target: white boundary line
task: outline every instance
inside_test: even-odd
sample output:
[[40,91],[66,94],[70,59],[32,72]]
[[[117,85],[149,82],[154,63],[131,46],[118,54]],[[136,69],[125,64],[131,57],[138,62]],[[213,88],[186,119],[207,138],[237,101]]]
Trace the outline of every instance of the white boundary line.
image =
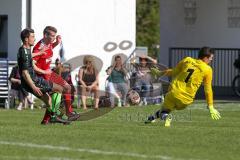
[[[185,159],[175,158],[166,156],[158,155],[148,155],[135,153],[127,152],[121,152],[105,151],[94,149],[75,148],[66,147],[47,145],[42,145],[30,143],[13,142],[1,141],[0,140],[0,144],[3,145],[8,145],[25,147],[34,148],[46,149],[55,150],[76,151],[74,152],[85,152],[95,154],[105,155],[116,156],[122,156],[140,158],[147,159],[151,159],[168,160],[187,160]],[[196,160],[195,158],[194,160]]]
[[[7,160],[11,160],[9,159],[16,160],[23,160],[21,159],[30,160],[83,160],[83,159],[73,159],[62,157],[42,157],[26,156],[14,156],[8,155],[10,156],[4,156],[0,155],[0,158]],[[87,160],[85,158],[84,160]]]

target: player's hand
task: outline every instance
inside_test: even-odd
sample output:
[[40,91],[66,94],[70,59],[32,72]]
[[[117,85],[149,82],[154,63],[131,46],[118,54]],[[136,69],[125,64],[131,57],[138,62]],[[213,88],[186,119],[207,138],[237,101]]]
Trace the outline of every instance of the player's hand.
[[36,95],[40,96],[44,95],[43,94],[40,89],[41,88],[39,88],[35,86],[33,89],[33,91]]
[[57,34],[56,39],[57,44],[60,44],[62,41],[62,39],[60,35],[58,35]]
[[152,76],[156,77],[160,77],[164,75],[166,73],[162,71],[161,71],[158,69],[154,67],[150,69],[151,73]]
[[213,120],[217,120],[221,118],[221,116],[219,112],[212,106],[207,107],[209,108],[209,110],[211,117]]

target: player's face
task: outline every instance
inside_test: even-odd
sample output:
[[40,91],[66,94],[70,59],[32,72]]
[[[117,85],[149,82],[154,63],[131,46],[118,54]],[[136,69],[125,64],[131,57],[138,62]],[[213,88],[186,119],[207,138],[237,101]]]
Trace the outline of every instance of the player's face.
[[212,59],[213,61],[213,54],[211,54],[210,57],[206,57],[205,63],[206,62],[207,64],[211,63]]
[[55,41],[56,37],[56,33],[52,31],[49,31],[49,33],[44,35],[45,41],[47,43],[53,43]]
[[28,38],[28,42],[27,43],[31,46],[33,46],[35,41],[35,34],[34,33],[30,33],[29,37]]

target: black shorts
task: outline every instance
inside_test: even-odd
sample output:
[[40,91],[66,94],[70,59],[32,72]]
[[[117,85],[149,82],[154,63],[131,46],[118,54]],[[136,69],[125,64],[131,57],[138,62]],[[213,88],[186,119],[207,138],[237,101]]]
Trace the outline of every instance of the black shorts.
[[[36,87],[39,87],[42,93],[44,94],[52,91],[53,85],[54,84],[50,81],[48,81],[44,79],[41,77],[36,77],[33,81]],[[22,81],[22,85],[23,89],[24,89],[28,92],[32,93],[33,94],[37,97],[38,97],[40,96],[36,95],[35,94],[30,86],[24,81],[23,83]]]

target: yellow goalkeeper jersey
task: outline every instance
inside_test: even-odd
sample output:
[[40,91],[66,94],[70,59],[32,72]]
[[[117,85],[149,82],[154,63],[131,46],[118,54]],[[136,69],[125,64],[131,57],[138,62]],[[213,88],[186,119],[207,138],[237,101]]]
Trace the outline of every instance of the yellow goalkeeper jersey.
[[170,86],[170,90],[176,98],[181,99],[183,103],[187,104],[192,103],[197,91],[202,83],[202,81],[204,85],[204,89],[208,105],[213,105],[213,101],[212,82],[212,68],[207,64],[201,60],[199,59],[195,59],[190,57],[186,57],[181,61],[178,64],[174,69],[170,70],[173,79]]

